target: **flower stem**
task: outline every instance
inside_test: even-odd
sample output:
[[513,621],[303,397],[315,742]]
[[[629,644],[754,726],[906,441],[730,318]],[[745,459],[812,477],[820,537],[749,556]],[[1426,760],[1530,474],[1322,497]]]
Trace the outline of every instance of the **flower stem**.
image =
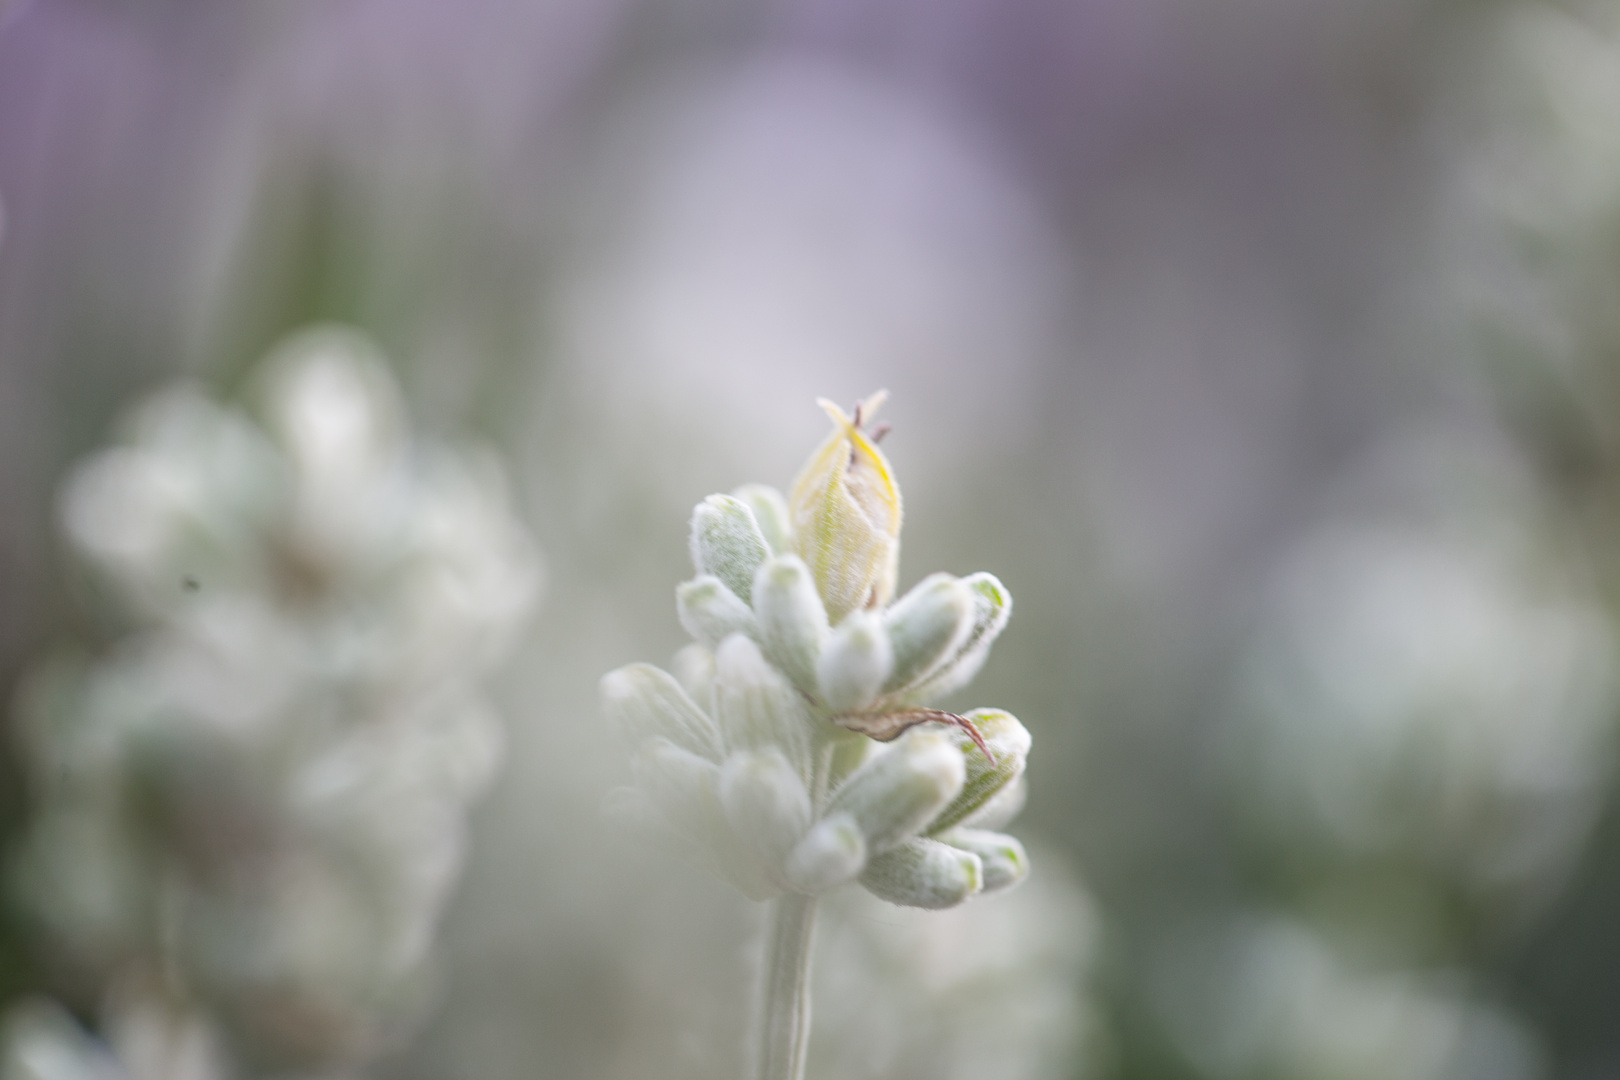
[[772,901],[769,916],[769,932],[764,959],[764,1001],[759,1017],[760,1029],[758,1066],[755,1080],[803,1080],[811,1019],[811,953],[817,900],[812,896],[788,893]]

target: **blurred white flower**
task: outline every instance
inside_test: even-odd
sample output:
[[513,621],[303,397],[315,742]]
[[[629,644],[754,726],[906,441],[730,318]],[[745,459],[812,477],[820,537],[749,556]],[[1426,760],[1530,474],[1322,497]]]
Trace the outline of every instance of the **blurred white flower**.
[[185,387],[160,392],[133,411],[123,442],[77,468],[61,499],[68,540],[92,582],[130,631],[93,660],[62,656],[39,671],[24,692],[19,715],[39,813],[11,882],[80,968],[145,983],[214,1017],[244,1060],[280,1067],[325,1068],[361,1061],[402,1025],[423,998],[435,925],[462,858],[465,807],[485,786],[498,760],[503,732],[477,687],[517,633],[538,587],[539,560],[510,508],[498,465],[488,453],[413,439],[387,367],[365,341],[342,329],[318,329],[293,338],[266,362],[257,385],[262,425]]
[[1162,938],[1147,968],[1149,999],[1175,1045],[1205,1076],[1229,1080],[1533,1080],[1544,1075],[1546,1061],[1533,1036],[1515,1016],[1474,992],[1460,976],[1410,971],[1363,973],[1342,963],[1324,941],[1303,927],[1281,918],[1253,916],[1186,928]]
[[1260,835],[1283,842],[1281,851],[1318,878],[1366,883],[1369,869],[1382,866],[1433,898],[1461,899],[1472,917],[1523,916],[1559,891],[1585,840],[1612,773],[1620,686],[1614,631],[1571,549],[1539,523],[1536,504],[1512,486],[1510,467],[1473,444],[1441,453],[1468,452],[1472,472],[1434,463],[1438,447],[1395,446],[1383,482],[1400,469],[1410,490],[1415,476],[1429,474],[1423,514],[1364,513],[1338,517],[1305,537],[1281,572],[1242,676],[1229,763],[1233,782]]

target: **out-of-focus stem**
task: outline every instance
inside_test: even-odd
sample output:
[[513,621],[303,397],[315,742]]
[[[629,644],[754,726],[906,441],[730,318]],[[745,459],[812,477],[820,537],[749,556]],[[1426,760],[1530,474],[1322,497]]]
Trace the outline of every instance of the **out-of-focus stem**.
[[764,998],[760,1015],[759,1058],[754,1080],[803,1080],[811,1019],[810,987],[811,955],[817,898],[790,892],[772,901],[764,962]]

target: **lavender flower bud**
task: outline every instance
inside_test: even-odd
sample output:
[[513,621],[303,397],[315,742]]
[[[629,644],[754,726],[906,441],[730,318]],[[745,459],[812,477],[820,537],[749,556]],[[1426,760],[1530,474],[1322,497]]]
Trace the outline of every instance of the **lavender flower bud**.
[[860,876],[861,883],[876,896],[895,904],[932,909],[949,908],[961,903],[982,889],[983,867],[979,856],[934,840],[923,838],[913,838],[893,849],[871,859]]
[[709,574],[718,578],[745,604],[750,604],[754,573],[770,554],[769,546],[747,504],[731,496],[717,494],[709,496],[694,509],[691,521],[690,545],[693,562],[699,574]]
[[918,833],[961,793],[965,772],[962,754],[945,734],[915,729],[895,743],[893,748],[862,765],[834,794],[827,813],[849,813],[859,825],[869,851],[879,853]]
[[724,582],[710,574],[703,574],[677,587],[677,611],[682,627],[701,643],[713,649],[730,634],[739,632],[756,635],[758,631],[753,612]]
[[1023,880],[1028,872],[1028,859],[1022,844],[1016,838],[1003,834],[980,830],[957,828],[941,834],[936,838],[949,845],[980,857],[983,871],[982,891],[989,892],[1009,887]]
[[804,562],[795,556],[782,556],[768,561],[759,569],[754,586],[754,606],[760,629],[760,639],[766,655],[800,689],[813,694],[817,689],[816,668],[822,647],[829,632],[827,615],[810,573]]
[[[883,607],[893,595],[897,570],[902,512],[900,494],[886,458],[872,441],[836,405],[823,399],[819,402],[833,419],[835,431],[814,451],[794,482],[788,501],[798,550],[811,570],[830,619],[835,623],[856,608]],[[886,395],[881,393],[863,404],[858,412],[873,413]]]
[[823,704],[836,712],[856,711],[873,703],[888,677],[893,665],[893,654],[889,636],[884,630],[881,619],[874,614],[862,611],[851,613],[832,633],[818,661],[818,683]]
[[944,735],[955,743],[965,762],[966,779],[958,795],[929,826],[929,833],[935,835],[964,821],[979,810],[1007,785],[1022,775],[1031,743],[1029,732],[1011,715],[1001,710],[981,709],[965,714],[977,727],[996,760],[992,763],[965,732],[954,728],[947,729]]
[[866,842],[857,822],[850,813],[840,812],[822,819],[803,838],[790,854],[785,867],[788,881],[798,891],[813,894],[823,892],[854,879],[864,867],[867,856]]
[[936,573],[924,579],[884,614],[884,623],[892,644],[895,665],[883,688],[887,693],[903,690],[926,678],[957,653],[972,631],[974,623],[974,596],[960,579],[948,574]]

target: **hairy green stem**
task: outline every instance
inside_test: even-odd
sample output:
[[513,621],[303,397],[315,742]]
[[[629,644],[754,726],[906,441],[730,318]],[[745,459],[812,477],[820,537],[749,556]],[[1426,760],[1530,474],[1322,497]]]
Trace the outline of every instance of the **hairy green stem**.
[[811,955],[817,901],[814,897],[791,892],[771,901],[766,949],[758,1065],[754,1080],[803,1080],[811,1019]]
[[[817,897],[788,892],[769,903],[768,932],[764,956],[763,999],[757,1019],[758,1060],[753,1080],[803,1080],[811,1023],[811,964]],[[825,734],[814,747],[810,792],[815,814],[819,817],[825,810],[833,780],[837,749],[848,742],[846,734],[827,725]]]

